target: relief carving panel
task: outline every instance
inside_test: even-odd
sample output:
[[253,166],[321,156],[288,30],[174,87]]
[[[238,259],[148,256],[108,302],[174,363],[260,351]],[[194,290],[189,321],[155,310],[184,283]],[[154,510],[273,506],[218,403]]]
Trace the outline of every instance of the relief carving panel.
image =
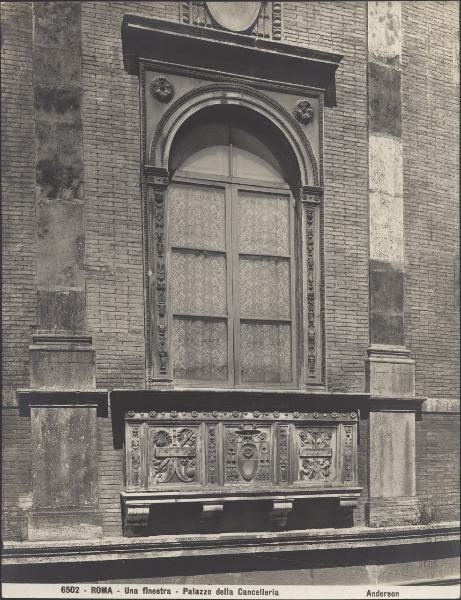
[[267,426],[259,427],[252,423],[227,427],[224,444],[225,450],[225,483],[260,482],[268,482],[273,480],[271,454],[272,434],[271,427]]
[[304,428],[296,431],[297,453],[297,478],[302,481],[310,481],[315,482],[330,481],[334,479],[336,471],[335,467],[336,455],[336,430],[332,428]]
[[149,427],[148,441],[149,487],[154,487],[160,484],[169,484],[180,483],[189,484],[198,482],[197,446],[198,428],[186,426],[182,427]]
[[237,486],[257,489],[261,487],[306,489],[310,487],[349,486],[357,485],[357,436],[358,412],[343,413],[251,412],[213,410],[209,412],[193,410],[185,412],[176,411],[158,412],[152,410],[148,412],[128,411],[125,416],[126,491],[147,491],[201,489],[206,490],[207,486],[226,488]]

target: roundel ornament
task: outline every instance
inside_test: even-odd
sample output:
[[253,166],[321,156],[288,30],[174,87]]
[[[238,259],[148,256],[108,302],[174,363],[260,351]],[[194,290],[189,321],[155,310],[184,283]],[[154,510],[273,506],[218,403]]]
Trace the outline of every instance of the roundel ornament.
[[206,3],[208,10],[215,21],[223,28],[234,32],[241,33],[250,29],[254,24],[258,17],[261,7],[261,2],[250,1],[244,2],[221,2],[211,1]]

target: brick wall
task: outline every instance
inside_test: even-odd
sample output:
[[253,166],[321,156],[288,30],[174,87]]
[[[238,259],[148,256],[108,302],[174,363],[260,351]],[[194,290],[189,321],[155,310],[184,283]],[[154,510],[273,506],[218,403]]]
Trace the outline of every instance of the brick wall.
[[402,114],[403,140],[404,209],[406,290],[406,331],[407,343],[416,362],[416,394],[431,397],[457,397],[459,393],[459,306],[456,300],[455,267],[459,241],[459,179],[459,63],[456,58],[458,30],[458,2],[403,2],[402,6],[403,34]]
[[365,391],[364,361],[368,340],[368,242],[367,147],[366,46],[366,4],[361,2],[292,2],[284,4],[284,28],[286,41],[314,48],[320,48],[345,55],[336,74],[336,106],[325,110],[324,136],[325,218],[325,276],[327,379],[329,389],[333,391]]
[[2,420],[2,535],[4,539],[27,539],[27,512],[32,503],[31,443],[31,436],[30,419],[19,416],[18,408],[12,407],[3,409]]
[[98,473],[99,495],[99,507],[101,512],[103,523],[103,532],[104,536],[113,536],[122,535],[122,527],[120,493],[123,489],[124,449],[114,449],[111,418],[109,413],[108,418],[98,418],[98,444],[99,460]]
[[146,2],[114,2],[110,4],[86,1],[82,6],[82,83],[85,90],[83,112],[85,170],[86,234],[86,275],[88,332],[92,335],[96,351],[98,387],[144,387],[144,313],[141,203],[139,181],[140,167],[138,77],[128,75],[124,70],[121,43],[121,26],[123,15],[127,13],[174,20],[179,19],[179,7],[176,3]]
[[[84,173],[85,185],[85,259],[88,332],[93,336],[97,360],[98,387],[131,387],[144,386],[144,357],[143,264],[139,175],[139,119],[138,78],[127,75],[123,67],[120,28],[124,13],[178,20],[179,4],[171,2],[87,2],[81,3]],[[407,302],[406,306],[407,342],[417,362],[417,393],[444,397],[457,395],[457,355],[452,354],[458,339],[456,332],[458,309],[455,305],[454,262],[457,245],[456,177],[457,171],[457,90],[454,53],[457,10],[456,3],[403,3],[404,44],[403,53],[403,121]],[[291,2],[285,4],[285,41],[345,54],[337,73],[337,106],[326,109],[324,134],[327,381],[331,390],[364,391],[364,354],[368,343],[368,203],[367,190],[366,5],[361,2]],[[28,343],[37,322],[35,181],[32,67],[32,11],[30,3],[4,3],[2,10],[2,157],[4,221],[4,402],[15,403],[14,390],[28,385]],[[5,537],[21,537],[25,525],[24,514],[30,503],[30,419],[19,417],[16,409],[5,410],[4,501],[9,514],[5,519]],[[439,493],[447,486],[440,464],[442,456],[454,457],[455,425],[451,415],[425,415],[417,425],[418,494]],[[111,418],[99,419],[99,488],[105,535],[121,534],[119,493],[122,485],[123,451],[113,449]],[[364,490],[356,515],[357,523],[363,523],[367,481],[367,425],[362,422],[359,452],[359,478]],[[446,493],[454,494],[454,469]]]
[[423,413],[421,420],[416,423],[416,491],[420,501],[421,523],[454,520],[459,519],[459,454],[460,450],[459,433],[460,421],[459,414],[447,413]]
[[1,123],[2,146],[1,159],[2,183],[2,242],[3,246],[2,269],[2,297],[3,327],[2,344],[3,366],[3,404],[15,404],[15,389],[29,384],[28,349],[32,331],[37,322],[37,258],[35,204],[35,134],[32,77],[32,4],[28,3],[2,3],[2,50],[1,88],[2,98]]

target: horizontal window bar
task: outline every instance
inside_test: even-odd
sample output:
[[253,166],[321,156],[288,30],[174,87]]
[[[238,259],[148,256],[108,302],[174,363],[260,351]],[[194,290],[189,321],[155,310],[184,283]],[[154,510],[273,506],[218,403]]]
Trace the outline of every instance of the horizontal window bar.
[[172,315],[174,317],[186,318],[195,319],[214,319],[227,320],[229,315],[225,314],[221,314],[201,313],[189,313],[173,312]]
[[283,318],[279,317],[268,317],[248,316],[244,316],[240,315],[240,321],[243,322],[249,321],[261,323],[265,322],[270,323],[291,323],[292,319]]
[[217,254],[225,256],[227,254],[226,250],[219,250],[207,248],[186,247],[182,246],[172,246],[171,249],[172,251],[181,252],[183,252],[182,251],[191,253],[194,252],[206,253],[213,254]]

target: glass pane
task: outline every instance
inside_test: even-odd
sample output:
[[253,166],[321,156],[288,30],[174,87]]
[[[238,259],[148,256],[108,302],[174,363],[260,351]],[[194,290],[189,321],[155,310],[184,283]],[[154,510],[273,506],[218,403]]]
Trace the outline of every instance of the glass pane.
[[241,382],[278,383],[288,383],[292,382],[291,361],[291,324],[285,324],[246,322],[241,322],[240,329],[241,359]]
[[254,192],[239,192],[239,251],[249,253],[265,253],[278,255],[289,254],[289,196],[271,195]]
[[[283,151],[278,143],[270,142],[267,136],[267,124],[265,129],[261,130],[256,124],[254,118],[244,123],[241,117],[231,128],[231,140],[233,145],[232,154],[232,175],[238,177],[252,178],[267,181],[271,181],[280,182],[285,181],[284,172],[280,159],[283,155]],[[259,126],[263,124],[259,122]]]
[[189,172],[230,176],[230,150],[229,125],[216,115],[212,116],[214,111],[210,111],[208,115],[209,122],[200,122],[200,118],[206,119],[206,115],[197,115],[188,120],[181,129],[179,134],[175,138],[170,156],[171,156],[170,170],[174,172],[178,169]]
[[229,175],[229,146],[210,146],[196,152],[191,156],[185,160],[181,166],[181,170],[185,172],[209,174],[214,175]]
[[290,275],[289,271],[290,259],[259,257],[240,257],[239,268],[240,309],[242,318],[248,317],[286,319],[290,319]]
[[172,348],[174,377],[178,379],[216,381],[224,381],[228,379],[228,359],[227,320],[217,320],[193,319],[174,317],[173,322],[173,335]]
[[170,272],[171,276],[171,298],[173,313],[202,314],[218,314],[222,315],[227,313],[226,270],[226,260],[225,255],[209,255],[200,252],[172,251],[171,256]]
[[187,184],[176,184],[170,186],[168,194],[170,243],[173,246],[203,248],[219,250],[225,250],[225,195],[223,189]]

